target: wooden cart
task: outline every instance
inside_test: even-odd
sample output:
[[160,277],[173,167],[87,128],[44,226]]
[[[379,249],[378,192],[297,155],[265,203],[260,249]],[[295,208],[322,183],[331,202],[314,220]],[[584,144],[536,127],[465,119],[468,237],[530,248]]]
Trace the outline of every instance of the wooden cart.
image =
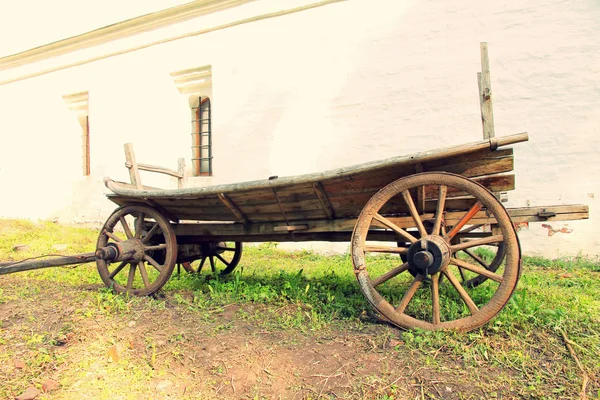
[[[209,266],[215,273],[230,274],[240,262],[243,242],[350,241],[353,267],[358,283],[368,302],[393,324],[405,328],[471,330],[487,322],[505,306],[516,287],[521,271],[521,254],[515,223],[522,222],[587,218],[587,206],[569,206],[505,209],[499,199],[500,194],[514,189],[513,150],[504,146],[528,140],[527,134],[519,134],[312,174],[225,185],[164,190],[105,179],[105,184],[113,192],[107,197],[120,206],[108,219],[100,232],[95,255],[98,270],[105,284],[116,291],[144,295],[155,293],[167,282],[177,263],[193,272]],[[398,254],[397,266],[383,271],[373,254]],[[134,161],[126,164],[136,172]]]
[[[481,43],[482,72],[478,73],[479,93],[484,137],[483,141],[353,166],[314,174],[208,187],[183,188],[185,166],[180,162],[178,172],[136,162],[131,145],[126,145],[127,166],[130,170],[131,184],[106,179],[105,184],[113,192],[107,197],[119,205],[101,229],[95,252],[71,256],[0,263],[0,275],[19,271],[94,261],[104,283],[118,292],[145,295],[156,293],[167,282],[177,264],[191,272],[196,272],[209,265],[214,273],[230,274],[240,262],[243,242],[350,241],[354,270],[359,286],[369,303],[394,325],[407,328],[471,330],[486,323],[506,305],[516,287],[521,271],[521,253],[515,223],[588,219],[588,206],[574,205],[505,209],[500,201],[506,192],[515,188],[513,150],[505,146],[529,140],[526,133],[499,138],[494,137],[489,61],[486,43]],[[138,169],[164,173],[180,178],[177,190],[165,190],[141,186]],[[371,253],[398,256],[397,265],[387,269]]]

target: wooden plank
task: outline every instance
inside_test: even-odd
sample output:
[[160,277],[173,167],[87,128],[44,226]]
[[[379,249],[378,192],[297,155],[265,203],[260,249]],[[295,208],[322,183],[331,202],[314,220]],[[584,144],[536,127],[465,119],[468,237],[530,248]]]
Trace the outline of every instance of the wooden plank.
[[513,148],[506,148],[494,150],[489,150],[491,149],[487,148],[486,149],[476,152],[465,154],[455,156],[442,159],[432,160],[422,164],[428,165],[428,168],[432,168],[438,166],[442,166],[450,164],[459,164],[463,162],[477,161],[477,160],[501,158],[514,156],[514,152]]
[[312,185],[317,196],[328,219],[333,219],[335,215],[334,211],[322,186],[320,182],[316,182]]
[[[489,176],[473,179],[484,186],[490,191],[495,193],[509,191],[515,189],[515,177],[514,173],[509,175],[503,175]],[[432,200],[437,199],[438,193],[438,185],[425,185],[425,200]],[[468,195],[468,193],[453,187],[447,187],[447,196],[448,198]]]
[[[184,220],[211,221],[227,221],[238,222],[237,218],[227,209],[227,213],[212,213],[200,212],[192,208],[180,209],[173,207],[165,209],[174,215],[178,216],[179,219]],[[275,213],[260,213],[251,215],[245,214],[250,222],[265,222],[269,221],[278,222],[286,222],[286,221],[280,211]],[[287,222],[288,222],[306,219],[323,219],[323,213],[321,209],[316,211],[294,212],[286,212]]]
[[130,180],[132,185],[134,185],[137,190],[142,190],[143,188],[141,180],[137,166],[133,147],[133,143],[126,143],[124,146],[126,161],[126,166],[129,170]]
[[[240,223],[220,224],[205,223],[183,224],[174,227],[178,235],[212,234],[217,235],[249,235],[272,234],[275,227],[282,225],[277,222],[265,222],[261,223],[252,223],[245,225]],[[555,220],[559,221],[571,219],[585,219],[589,217],[588,208],[584,205],[573,205],[571,206],[553,206],[516,208],[507,210],[514,222],[530,222],[534,221],[543,222],[547,220],[537,217],[538,212],[545,209],[557,212],[556,217],[550,217],[548,221]],[[313,220],[297,221],[293,225],[307,225],[306,233],[352,231],[356,222],[356,218],[330,220],[321,218]],[[414,222],[411,216],[386,216],[386,218],[401,228],[414,228]],[[468,222],[474,224],[496,223],[495,219],[487,216],[487,210],[481,210]],[[467,210],[451,211],[446,213],[446,221],[449,226],[460,220]],[[421,220],[434,219],[434,212],[427,212],[421,216]],[[375,221],[374,226],[380,225]]]
[[[357,216],[368,201],[381,188],[372,188],[365,192],[359,193],[343,193],[334,195],[330,195],[330,201],[338,217],[344,217]],[[487,177],[475,178],[474,180],[483,185],[493,192],[503,192],[515,189],[515,175],[497,175]],[[470,196],[454,187],[448,187],[447,195],[448,201],[446,208],[452,207],[462,209],[468,209],[472,201]],[[385,204],[380,212],[384,214],[397,213],[408,213],[408,209],[405,203],[401,197],[395,196]],[[435,210],[435,205],[438,193],[438,185],[426,185],[425,192],[424,210],[430,212]],[[454,199],[460,197],[464,199]]]
[[[411,170],[391,170],[387,171],[371,172],[358,175],[352,179],[342,178],[327,180],[322,182],[325,191],[330,198],[337,195],[345,195],[348,193],[378,190],[397,179],[414,174]],[[513,157],[506,157],[504,158],[479,160],[446,165],[430,168],[427,164],[423,164],[423,168],[425,172],[449,172],[473,178],[481,176],[497,174],[512,171],[514,167]]]
[[227,195],[220,193],[222,194],[218,194],[219,199],[221,200],[226,207],[230,209],[233,214],[237,217],[239,221],[246,224],[249,222],[248,218],[244,214],[237,206],[237,205],[228,198]]
[[492,101],[492,94],[490,72],[488,49],[488,46],[486,42],[480,42],[481,64],[482,69],[481,74],[480,96],[481,108],[481,113],[483,129],[483,139],[489,139],[495,137]]
[[512,208],[508,209],[511,217],[527,216],[534,215],[540,212],[545,211],[549,211],[553,212],[557,214],[576,214],[589,213],[589,207],[586,205],[576,204],[574,205],[563,205],[543,206],[539,206],[516,208]]
[[[205,240],[267,241],[294,242],[315,240],[336,241],[348,242],[356,221],[356,218],[330,220],[321,218],[316,220],[296,221],[294,225],[307,226],[306,230],[295,232],[293,236],[286,232],[275,232],[275,227],[281,226],[281,222],[271,222],[251,223],[247,225],[239,223],[198,223],[190,224],[182,223],[173,226],[178,237],[178,242]],[[583,219],[589,218],[588,207],[584,205],[570,205],[564,206],[531,207],[508,209],[514,223],[523,222],[543,222],[547,220],[538,218],[537,213],[543,210],[556,212],[557,216],[546,219],[549,221],[557,221]],[[371,230],[367,240],[395,241],[397,236],[386,231]],[[414,227],[414,222],[410,216],[404,217],[385,217],[403,229]],[[479,211],[469,223],[478,224],[496,224],[495,219],[487,216],[485,211]],[[457,222],[465,213],[464,209],[461,211],[447,212],[446,221],[450,225]],[[434,211],[420,216],[424,220],[434,219]]]

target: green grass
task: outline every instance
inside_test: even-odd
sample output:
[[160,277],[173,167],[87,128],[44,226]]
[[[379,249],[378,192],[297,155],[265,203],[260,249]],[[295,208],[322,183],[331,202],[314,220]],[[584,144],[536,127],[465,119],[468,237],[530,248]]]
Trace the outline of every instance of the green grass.
[[[449,359],[461,368],[498,368],[498,380],[514,388],[519,397],[550,398],[572,392],[580,383],[580,372],[565,346],[563,335],[567,336],[584,368],[591,379],[588,395],[598,397],[600,368],[600,260],[576,257],[571,259],[550,260],[536,257],[524,259],[524,268],[518,288],[504,310],[488,324],[470,333],[411,331],[397,331],[398,346],[403,346],[423,356],[429,366],[440,371],[453,367]],[[217,315],[232,305],[256,305],[238,310],[239,318],[269,329],[307,333],[337,329],[342,326],[361,331],[375,323],[375,319],[366,317],[373,314],[357,285],[349,255],[324,256],[305,251],[289,252],[279,250],[273,243],[258,246],[246,246],[238,269],[227,277],[187,274],[174,275],[162,290],[163,296],[152,298],[137,298],[115,294],[108,288],[95,288],[95,303],[75,311],[85,318],[92,318],[96,315],[127,314],[140,305],[147,308],[179,307],[213,323],[218,322]],[[47,222],[35,223],[24,221],[0,220],[0,261],[21,259],[46,254],[56,254],[52,244],[68,244],[68,248],[60,253],[70,254],[94,250],[97,231],[63,226]],[[45,285],[70,286],[102,285],[94,266],[89,264],[75,268],[56,268],[20,273],[23,280],[45,281]],[[31,364],[37,366],[63,362],[44,352],[47,342],[60,339],[39,335],[29,337],[27,345],[40,349]],[[36,290],[36,285],[23,285],[9,293],[0,286],[0,303],[29,296]],[[367,259],[370,267],[383,271],[397,264],[398,256],[376,256]],[[408,276],[406,282],[400,281],[381,289],[397,302],[403,294],[393,292],[410,281]],[[411,305],[416,310],[427,307],[428,291],[422,291]],[[231,324],[224,323],[214,327],[213,334],[231,329]],[[463,308],[449,309],[453,317],[461,316],[467,311]],[[17,244],[29,244],[29,250],[16,252],[12,249]],[[489,286],[487,282],[477,289],[484,299]],[[152,343],[148,343],[148,351],[152,353]]]

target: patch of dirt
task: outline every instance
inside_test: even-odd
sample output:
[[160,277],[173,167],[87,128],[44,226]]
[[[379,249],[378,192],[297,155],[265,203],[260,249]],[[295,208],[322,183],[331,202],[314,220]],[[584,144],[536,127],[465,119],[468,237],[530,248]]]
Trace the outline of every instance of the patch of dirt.
[[261,320],[265,306],[231,304],[216,312],[190,310],[177,302],[173,293],[164,293],[164,303],[145,299],[101,299],[97,287],[75,287],[11,276],[2,278],[2,300],[0,304],[0,376],[4,377],[0,398],[14,398],[32,385],[42,390],[42,384],[50,379],[57,383],[50,392],[40,394],[38,399],[118,399],[133,398],[198,399],[221,398],[225,399],[384,398],[432,398],[447,399],[490,398],[489,388],[506,399],[519,394],[499,380],[500,373],[492,368],[475,368],[462,365],[461,360],[441,348],[431,356],[404,347],[399,331],[386,325],[369,322],[304,333],[270,327]]

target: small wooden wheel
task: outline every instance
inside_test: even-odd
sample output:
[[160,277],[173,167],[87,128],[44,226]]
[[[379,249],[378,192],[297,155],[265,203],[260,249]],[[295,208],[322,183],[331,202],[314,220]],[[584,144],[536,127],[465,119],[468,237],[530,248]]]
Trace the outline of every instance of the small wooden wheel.
[[118,208],[113,213],[106,221],[97,240],[96,259],[97,268],[101,278],[107,287],[112,287],[117,293],[128,293],[138,295],[150,295],[160,290],[171,276],[177,257],[177,246],[175,233],[168,220],[152,208],[141,205],[131,205]]
[[[429,330],[450,329],[469,331],[486,323],[505,306],[516,287],[520,274],[520,248],[516,232],[508,214],[500,202],[484,187],[464,177],[447,173],[421,173],[392,182],[372,197],[363,209],[356,223],[352,237],[352,259],[357,280],[367,300],[388,320],[402,328],[420,328]],[[477,250],[491,245],[501,246],[503,255],[495,272],[457,255],[465,250],[477,255]],[[368,236],[371,231],[381,237],[381,231],[394,232],[398,247],[384,246],[370,242]],[[390,265],[377,258],[366,257],[370,253],[406,254],[405,263]],[[488,279],[475,286],[466,284],[470,277],[466,277],[464,286],[459,279],[460,269]],[[497,224],[497,230],[465,238],[476,224]],[[428,230],[422,221],[433,218],[433,225]],[[409,233],[415,227],[419,235]],[[452,226],[447,232],[444,226]],[[441,276],[446,278],[442,283]]]
[[202,256],[198,261],[193,263],[187,262],[182,264],[186,271],[192,273],[200,273],[208,258],[213,275],[214,274],[226,275],[231,273],[237,266],[241,258],[243,246],[242,242],[206,242],[201,244],[201,250]]

